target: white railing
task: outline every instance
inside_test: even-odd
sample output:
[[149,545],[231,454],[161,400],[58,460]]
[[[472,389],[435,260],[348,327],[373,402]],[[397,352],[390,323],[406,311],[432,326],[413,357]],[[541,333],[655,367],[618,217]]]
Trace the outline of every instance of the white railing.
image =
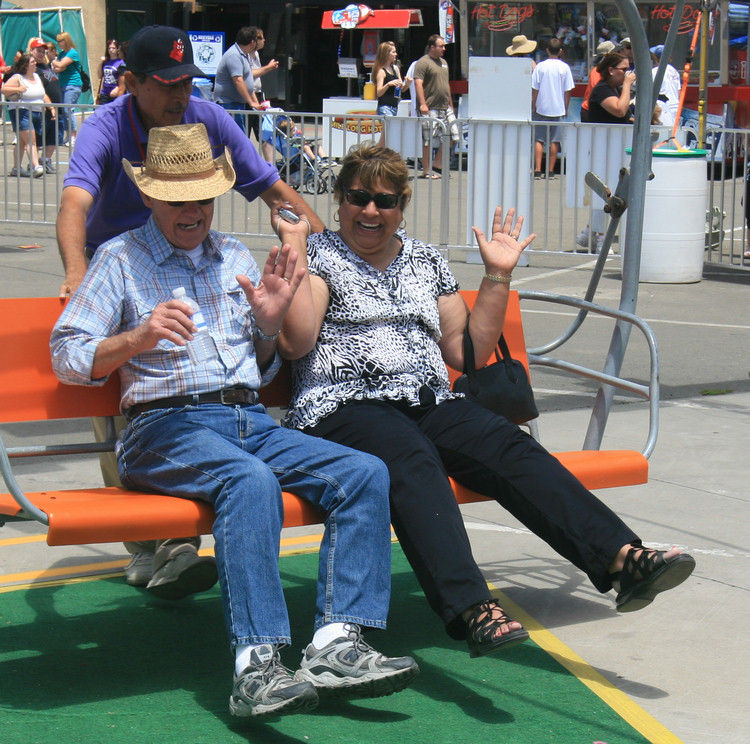
[[[474,261],[479,259],[470,228],[474,223],[486,230],[494,204],[515,205],[527,215],[527,227],[538,235],[531,252],[546,251],[560,253],[586,252],[587,247],[576,245],[576,237],[588,224],[603,232],[602,202],[583,183],[585,172],[594,171],[614,192],[621,167],[627,163],[631,126],[564,123],[557,173],[545,173],[545,178],[534,181],[532,122],[460,120],[461,142],[454,147],[447,132],[443,133],[443,177],[439,180],[420,179],[421,137],[418,120],[396,117],[386,120],[385,143],[401,152],[411,169],[412,202],[406,213],[407,229],[441,248],[454,258]],[[709,133],[709,149],[706,260],[738,268],[750,268],[750,260],[744,258],[748,237],[745,219],[745,153],[750,152],[748,131],[713,128]],[[331,197],[331,183],[338,169],[336,161],[352,146],[382,137],[383,120],[367,115],[327,115],[315,113],[293,113],[315,154],[320,144],[334,160],[322,162],[303,159],[299,166],[291,161],[302,142],[295,140],[284,157],[276,150],[273,160],[283,178],[300,191],[327,225],[335,226],[336,207]],[[0,163],[0,222],[53,224],[56,218],[62,186],[71,152],[70,146],[58,146],[51,156],[55,171],[38,178],[11,175],[14,134],[7,119],[2,128],[3,145]],[[251,205],[234,192],[222,198],[215,220],[216,228],[241,236],[273,238],[266,208],[260,201]],[[76,106],[79,126],[94,109],[90,106]],[[680,133],[683,142],[692,138],[690,130]],[[661,129],[656,139],[664,139],[667,133]]]

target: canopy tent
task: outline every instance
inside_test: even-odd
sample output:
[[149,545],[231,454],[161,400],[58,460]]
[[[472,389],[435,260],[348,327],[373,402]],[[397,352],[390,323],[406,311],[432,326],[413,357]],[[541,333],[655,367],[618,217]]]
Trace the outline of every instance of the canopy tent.
[[[84,70],[89,71],[87,45],[82,12],[81,8],[59,8],[52,8],[0,10],[0,55],[11,62],[16,51],[20,49],[25,50],[29,39],[33,37],[40,37],[47,41],[55,41],[58,34],[64,31],[70,33],[81,60]],[[91,90],[81,94],[79,101],[84,104],[93,102]]]
[[[340,30],[338,57],[342,58],[342,48],[345,30],[357,29],[367,31],[389,29],[403,29],[413,26],[423,26],[421,10],[415,9],[378,9],[374,10],[365,5],[349,4],[344,9],[331,11],[324,11],[321,25],[321,29]],[[347,95],[351,96],[352,90],[352,79],[347,78]],[[353,57],[352,46],[354,42],[349,34],[349,58]]]
[[373,29],[399,29],[423,25],[421,11],[414,9],[393,9],[389,10],[383,9],[372,10],[364,6],[348,6],[342,10],[324,12],[321,28],[326,29],[339,29],[354,28],[366,30]]

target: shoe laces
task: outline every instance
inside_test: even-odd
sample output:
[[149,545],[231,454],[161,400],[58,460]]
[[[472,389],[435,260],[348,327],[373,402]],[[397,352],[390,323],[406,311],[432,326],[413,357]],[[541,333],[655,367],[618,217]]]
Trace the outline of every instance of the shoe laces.
[[288,677],[292,676],[291,671],[284,667],[281,661],[279,649],[275,646],[273,652],[267,660],[263,659],[255,652],[251,655],[252,661],[248,668],[257,675],[269,682],[274,678],[279,676]]
[[360,627],[356,624],[350,623],[346,623],[344,627],[347,634],[346,636],[352,644],[352,649],[346,653],[350,654],[353,651],[359,656],[363,654],[378,653],[363,639]]

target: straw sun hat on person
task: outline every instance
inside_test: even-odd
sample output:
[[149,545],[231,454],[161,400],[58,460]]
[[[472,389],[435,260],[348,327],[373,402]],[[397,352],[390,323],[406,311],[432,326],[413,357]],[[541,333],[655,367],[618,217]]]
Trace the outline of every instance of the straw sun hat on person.
[[162,201],[195,201],[217,197],[231,189],[236,179],[229,150],[225,147],[223,154],[214,159],[206,128],[203,123],[195,123],[153,128],[149,132],[146,160],[142,166],[136,168],[124,158],[122,163],[128,176],[146,196]]
[[506,53],[510,56],[529,53],[535,50],[537,46],[537,42],[529,39],[524,35],[518,35],[513,37],[511,46],[506,48]]

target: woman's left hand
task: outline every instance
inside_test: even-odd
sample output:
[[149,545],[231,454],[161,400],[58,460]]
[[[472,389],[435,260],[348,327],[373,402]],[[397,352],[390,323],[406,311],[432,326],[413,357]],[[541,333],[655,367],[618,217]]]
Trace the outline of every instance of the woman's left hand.
[[503,219],[502,207],[498,205],[494,214],[491,238],[488,242],[482,230],[476,227],[472,228],[474,232],[487,273],[498,275],[508,276],[515,267],[523,250],[537,237],[533,233],[521,241],[520,236],[525,218],[519,215],[516,220],[516,213],[515,208],[510,208]]
[[281,249],[274,247],[271,251],[265,264],[262,278],[255,287],[246,275],[238,275],[237,280],[244,291],[256,322],[262,331],[271,336],[279,330],[296,292],[306,273],[306,268],[297,268],[297,253],[292,251],[290,245],[284,245]]
[[289,204],[283,204],[281,207],[272,209],[271,217],[272,227],[283,243],[287,242],[295,236],[304,245],[312,230],[310,223],[304,215],[296,215],[300,220],[295,223],[284,219],[278,210],[285,210],[295,215],[293,206]]

